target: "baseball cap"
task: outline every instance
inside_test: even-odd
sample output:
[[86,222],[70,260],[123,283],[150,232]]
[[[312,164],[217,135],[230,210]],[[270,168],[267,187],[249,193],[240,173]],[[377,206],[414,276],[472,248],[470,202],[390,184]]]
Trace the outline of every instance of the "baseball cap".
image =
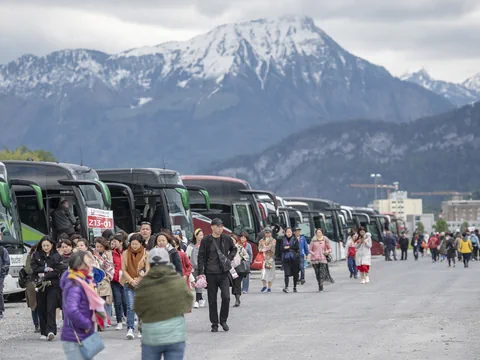
[[272,233],[272,229],[269,227],[265,227],[264,232],[265,233]]
[[168,252],[165,248],[154,248],[149,252],[148,257],[148,262],[151,264],[169,264],[170,262],[170,258]]
[[212,220],[211,224],[212,226],[214,225],[219,226],[223,225],[223,221],[221,219],[217,218],[216,218]]

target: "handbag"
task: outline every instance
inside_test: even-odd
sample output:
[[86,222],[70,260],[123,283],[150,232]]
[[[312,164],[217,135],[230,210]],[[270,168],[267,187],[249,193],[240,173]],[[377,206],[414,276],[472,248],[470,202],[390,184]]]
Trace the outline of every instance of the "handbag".
[[[230,270],[232,267],[231,262],[219,248],[215,240],[213,239],[212,241],[216,249],[220,262],[221,267],[225,272]],[[222,239],[223,238],[220,238],[220,242]]]
[[72,328],[78,344],[81,353],[85,360],[90,360],[94,358],[97,354],[104,350],[105,346],[101,337],[98,332],[94,332],[94,333],[83,340],[83,342],[79,339],[78,335],[71,321],[70,320],[70,324]]
[[[324,255],[328,263],[329,263],[333,260],[332,259],[331,253],[325,254],[324,252]],[[329,245],[329,244],[328,240],[325,240],[325,249],[327,244]]]
[[264,253],[262,252],[258,252],[258,253],[250,267],[251,270],[261,270],[263,266],[264,260]]
[[250,272],[250,263],[247,261],[243,259],[242,259],[240,263],[237,267],[235,267],[236,272],[241,276],[245,276],[249,274]]

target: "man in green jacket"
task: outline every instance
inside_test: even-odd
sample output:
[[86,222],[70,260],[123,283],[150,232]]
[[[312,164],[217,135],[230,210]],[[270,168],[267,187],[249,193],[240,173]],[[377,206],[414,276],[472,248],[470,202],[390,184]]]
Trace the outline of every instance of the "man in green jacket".
[[154,248],[149,253],[148,258],[151,268],[136,289],[134,305],[134,310],[142,322],[142,360],[155,360],[162,359],[162,354],[166,358],[173,357],[181,359],[184,355],[186,343],[186,327],[184,315],[192,309],[193,296],[189,290],[184,279],[175,270],[170,264],[169,255],[165,248]]

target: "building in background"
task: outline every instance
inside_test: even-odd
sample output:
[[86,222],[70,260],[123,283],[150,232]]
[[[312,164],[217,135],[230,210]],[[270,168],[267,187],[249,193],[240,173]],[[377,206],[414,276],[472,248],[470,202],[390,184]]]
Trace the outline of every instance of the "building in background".
[[429,232],[430,233],[434,230],[433,225],[435,224],[434,215],[433,213],[430,213],[426,214],[411,214],[407,215],[406,224],[408,231],[411,236],[417,227],[417,225],[419,222],[423,223],[425,231]]
[[396,191],[391,193],[388,199],[375,200],[372,207],[377,210],[381,213],[394,213],[397,217],[407,221],[407,215],[423,215],[423,203],[422,199],[412,199],[408,198],[408,193],[405,191]]
[[466,200],[456,199],[442,202],[442,216],[444,220],[448,223],[449,230],[454,232],[458,229],[460,229],[463,223],[466,222],[471,226],[478,228],[480,227],[480,200]]

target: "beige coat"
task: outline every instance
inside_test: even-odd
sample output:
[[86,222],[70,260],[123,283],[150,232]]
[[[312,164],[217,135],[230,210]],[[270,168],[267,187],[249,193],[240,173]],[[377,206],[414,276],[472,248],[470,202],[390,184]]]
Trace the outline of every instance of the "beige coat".
[[371,265],[371,251],[372,243],[371,234],[366,232],[363,242],[358,242],[358,240],[355,244],[356,252],[356,264],[357,266],[362,265]]

